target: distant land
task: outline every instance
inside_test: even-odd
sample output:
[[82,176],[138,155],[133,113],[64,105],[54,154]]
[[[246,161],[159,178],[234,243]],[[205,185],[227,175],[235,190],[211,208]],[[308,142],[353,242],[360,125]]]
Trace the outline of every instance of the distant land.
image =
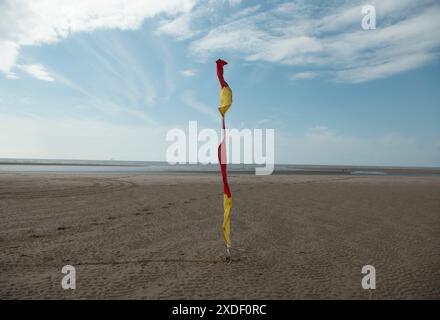
[[[172,165],[166,162],[158,161],[129,161],[107,160],[80,160],[58,159],[24,159],[4,158],[0,160],[0,172],[111,172],[148,172],[152,173],[157,172],[188,172],[192,173],[203,172],[218,172],[218,164],[180,164]],[[274,174],[321,174],[380,175],[440,175],[440,167],[411,167],[389,166],[368,166],[346,165],[315,165],[293,164],[276,164]],[[255,173],[255,168],[259,165],[241,164],[228,164],[228,171],[236,173]]]

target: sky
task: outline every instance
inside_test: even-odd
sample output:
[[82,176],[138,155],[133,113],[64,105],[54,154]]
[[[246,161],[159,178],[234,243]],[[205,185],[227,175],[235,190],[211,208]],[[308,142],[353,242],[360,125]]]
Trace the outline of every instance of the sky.
[[[0,158],[20,158],[164,161],[167,147],[166,134],[172,128],[187,129],[189,121],[198,121],[200,128],[220,129],[220,118],[217,110],[219,86],[215,70],[215,59],[221,58],[229,62],[225,69],[225,77],[234,92],[234,103],[227,116],[227,125],[231,128],[273,128],[275,132],[275,163],[346,165],[440,166],[440,62],[440,4],[437,0],[327,1],[163,0],[159,1],[71,0],[0,0]],[[375,30],[362,30],[362,6],[374,5],[377,16]]]

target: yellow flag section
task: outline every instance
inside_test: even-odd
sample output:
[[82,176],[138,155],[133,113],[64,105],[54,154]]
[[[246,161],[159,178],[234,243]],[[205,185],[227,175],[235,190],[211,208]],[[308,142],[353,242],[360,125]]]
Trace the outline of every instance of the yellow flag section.
[[223,118],[229,109],[232,104],[232,91],[229,86],[228,86],[221,88],[220,97],[220,104],[219,111]]
[[230,223],[232,204],[232,197],[227,196],[229,195],[224,194],[224,211],[223,232],[224,238],[227,248],[231,248],[230,229]]

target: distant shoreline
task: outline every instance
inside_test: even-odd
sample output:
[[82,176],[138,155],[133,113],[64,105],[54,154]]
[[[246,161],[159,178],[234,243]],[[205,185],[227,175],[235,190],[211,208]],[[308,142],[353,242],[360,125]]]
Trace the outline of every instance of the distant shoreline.
[[[218,172],[218,164],[183,164],[171,165],[166,162],[154,161],[126,161],[104,160],[99,161],[95,160],[58,160],[36,159],[0,159],[0,172],[63,172],[70,173],[93,172],[115,172],[172,173],[214,173]],[[369,166],[341,165],[297,165],[277,164],[273,174],[282,175],[300,174],[349,175],[440,175],[440,168],[434,167]],[[231,173],[238,174],[254,174],[257,165],[229,164],[228,169]]]

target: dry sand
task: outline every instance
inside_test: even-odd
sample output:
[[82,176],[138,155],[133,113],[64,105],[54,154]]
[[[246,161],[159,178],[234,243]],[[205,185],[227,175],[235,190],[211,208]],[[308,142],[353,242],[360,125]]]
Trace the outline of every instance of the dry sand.
[[[223,262],[224,248],[221,231],[222,215],[222,185],[218,174],[53,174],[7,173],[0,176],[0,299],[78,298],[117,299],[305,299],[310,298],[329,299],[440,298],[440,177],[317,175],[276,175],[265,177],[249,175],[230,175],[234,204],[232,222],[233,262],[230,266]],[[377,275],[377,290],[364,291],[361,286],[361,267],[368,264],[374,265]],[[65,291],[61,287],[61,268],[68,264],[76,267],[77,289]]]

